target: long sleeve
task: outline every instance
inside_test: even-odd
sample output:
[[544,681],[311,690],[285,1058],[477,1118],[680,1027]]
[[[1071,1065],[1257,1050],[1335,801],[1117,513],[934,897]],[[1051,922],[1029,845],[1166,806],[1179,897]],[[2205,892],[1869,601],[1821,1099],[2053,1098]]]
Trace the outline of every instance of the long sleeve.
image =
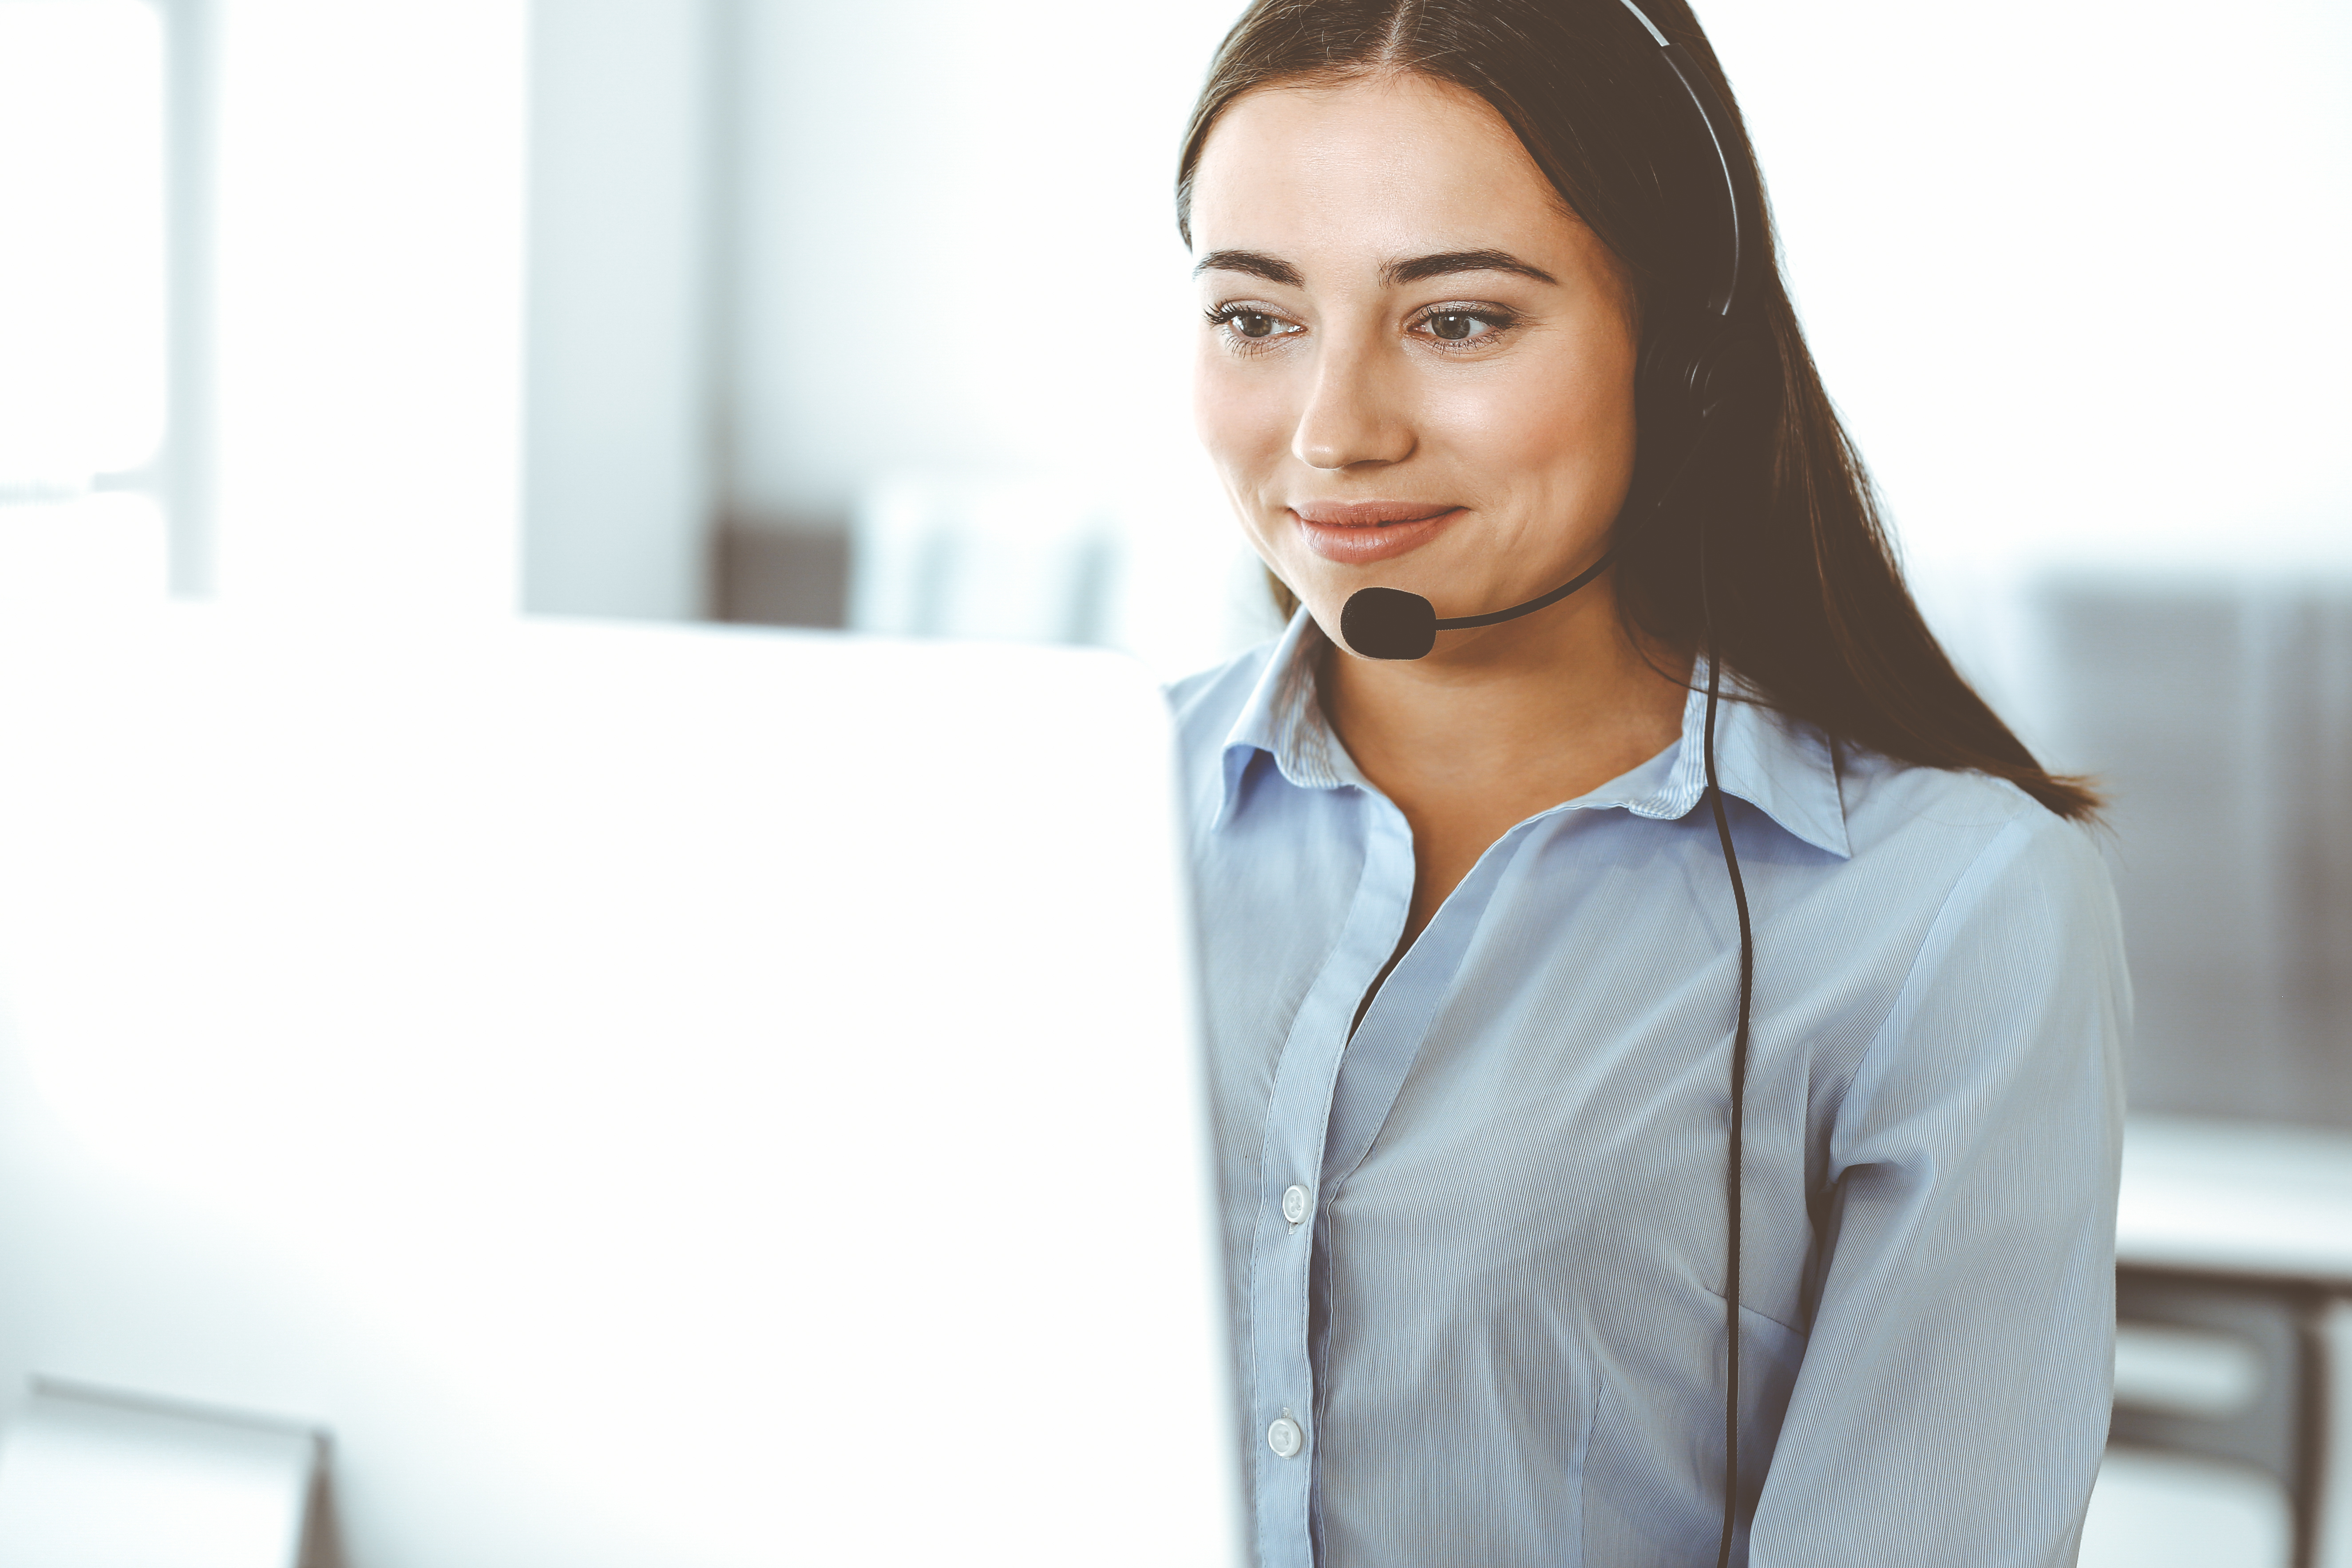
[[1831,1142],[1825,1268],[1801,1369],[1751,1529],[1753,1568],[1872,1568],[1964,1563],[1972,1568],[2053,1568],[2073,1563],[2109,1417],[2113,1323],[2113,1239],[2122,1121],[2121,1054],[2131,1008],[2113,896],[2095,851],[2081,831],[2033,811],[1997,834],[1953,889],[1836,1113]]

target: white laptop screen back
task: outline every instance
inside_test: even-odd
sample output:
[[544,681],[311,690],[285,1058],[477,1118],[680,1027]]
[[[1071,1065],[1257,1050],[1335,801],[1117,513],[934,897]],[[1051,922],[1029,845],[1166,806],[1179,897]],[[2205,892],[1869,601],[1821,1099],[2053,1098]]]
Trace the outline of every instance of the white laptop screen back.
[[1110,655],[547,624],[432,636],[247,623],[192,609],[106,629],[0,633],[0,1371],[11,1391],[36,1374],[317,1424],[331,1432],[332,1527],[352,1568],[719,1568],[801,1562],[1197,1564],[1234,1561],[1234,1480],[1166,715],[1141,670]]

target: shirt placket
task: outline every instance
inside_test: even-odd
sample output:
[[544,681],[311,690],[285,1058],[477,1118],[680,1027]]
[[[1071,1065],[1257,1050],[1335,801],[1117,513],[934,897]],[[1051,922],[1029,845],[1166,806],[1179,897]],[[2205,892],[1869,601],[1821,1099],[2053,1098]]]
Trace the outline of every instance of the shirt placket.
[[1385,800],[1360,788],[1355,792],[1366,845],[1361,876],[1333,951],[1298,1008],[1276,1067],[1267,1118],[1250,1277],[1251,1386],[1258,1553],[1261,1568],[1312,1568],[1311,1500],[1317,1423],[1308,1339],[1309,1281],[1332,1098],[1358,1005],[1401,941],[1411,905],[1414,867],[1410,830],[1401,813]]
[[[1328,1399],[1333,1211],[1350,1178],[1365,1162],[1422,1050],[1504,871],[1527,840],[1533,824],[1555,815],[1549,813],[1515,827],[1486,850],[1399,961],[1353,1027],[1333,1089],[1326,1122],[1311,1261],[1319,1304],[1310,1296],[1309,1353],[1314,1368],[1318,1432]],[[1322,1455],[1317,1449],[1309,1527],[1320,1560]]]

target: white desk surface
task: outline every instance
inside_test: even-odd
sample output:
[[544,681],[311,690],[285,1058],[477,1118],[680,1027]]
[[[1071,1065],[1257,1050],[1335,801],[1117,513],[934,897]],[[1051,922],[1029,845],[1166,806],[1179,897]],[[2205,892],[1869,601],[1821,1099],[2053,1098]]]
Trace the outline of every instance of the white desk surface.
[[2132,1117],[2126,1133],[2117,1228],[2117,1257],[2122,1264],[2320,1282],[2352,1289],[2352,1131],[2229,1120],[2148,1114]]

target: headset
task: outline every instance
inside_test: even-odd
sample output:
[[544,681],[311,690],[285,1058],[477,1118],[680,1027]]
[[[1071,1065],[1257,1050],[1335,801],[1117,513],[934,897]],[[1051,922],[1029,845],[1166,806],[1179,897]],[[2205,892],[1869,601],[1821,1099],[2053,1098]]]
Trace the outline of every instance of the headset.
[[[1436,632],[1500,624],[1558,604],[1589,584],[1613,563],[1625,539],[1678,501],[1688,481],[1718,459],[1730,423],[1722,413],[1738,394],[1754,390],[1769,360],[1767,347],[1737,309],[1753,244],[1731,165],[1730,119],[1707,80],[1682,47],[1669,40],[1634,0],[1620,1],[1647,34],[1703,123],[1723,182],[1719,224],[1725,237],[1720,265],[1702,309],[1689,318],[1669,321],[1651,334],[1638,374],[1644,392],[1664,407],[1683,411],[1695,429],[1670,482],[1628,523],[1622,521],[1602,556],[1567,584],[1518,605],[1478,615],[1439,619],[1428,599],[1407,591],[1373,585],[1352,594],[1341,612],[1341,637],[1360,656],[1386,659],[1417,659],[1433,650]],[[1704,771],[1712,814],[1736,908],[1739,940],[1738,991],[1731,1066],[1726,1199],[1727,1207],[1724,1498],[1717,1568],[1729,1565],[1737,1517],[1744,1107],[1755,963],[1751,917],[1717,776],[1715,743],[1721,672],[1706,572],[1706,526],[1703,510],[1697,532],[1700,605],[1708,670],[1703,739]]]

